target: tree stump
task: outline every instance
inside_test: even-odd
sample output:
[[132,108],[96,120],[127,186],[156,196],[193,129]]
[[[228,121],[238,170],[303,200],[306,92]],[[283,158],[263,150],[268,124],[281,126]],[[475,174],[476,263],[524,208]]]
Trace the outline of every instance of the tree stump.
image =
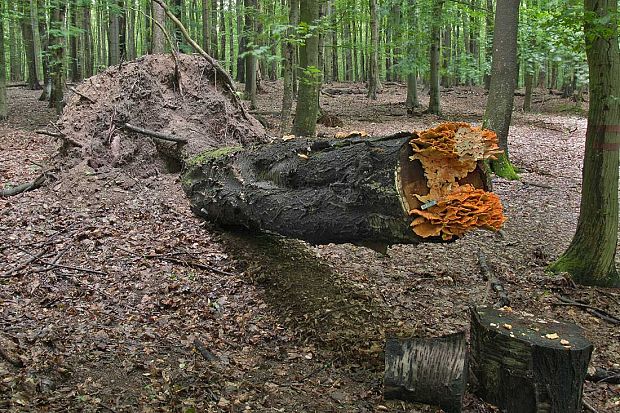
[[398,399],[438,406],[448,413],[461,413],[462,399],[467,385],[467,345],[464,332],[438,338],[422,339],[387,339],[385,355],[384,397],[388,399]]
[[496,309],[484,306],[471,309],[471,373],[477,395],[508,413],[581,413],[582,389],[593,346],[583,335],[578,326],[553,320],[544,320],[527,313],[516,313],[508,308]]
[[318,244],[345,243],[385,245],[447,240],[473,228],[496,229],[503,221],[499,199],[489,192],[489,184],[482,159],[492,155],[495,136],[465,124],[446,124],[422,133],[403,132],[388,136],[371,138],[321,139],[297,138],[248,147],[232,147],[206,152],[188,161],[188,167],[182,179],[183,187],[191,201],[192,210],[198,215],[221,226],[272,232]]

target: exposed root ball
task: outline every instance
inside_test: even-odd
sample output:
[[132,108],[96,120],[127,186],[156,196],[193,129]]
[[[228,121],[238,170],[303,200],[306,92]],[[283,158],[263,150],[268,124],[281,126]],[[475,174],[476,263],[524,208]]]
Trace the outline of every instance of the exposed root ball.
[[[78,148],[65,141],[60,160],[63,165],[70,167],[86,159],[90,167],[114,166],[133,169],[141,176],[173,169],[178,169],[184,160],[204,151],[224,146],[243,145],[265,140],[265,133],[261,125],[249,115],[245,117],[238,105],[215,76],[212,68],[203,58],[193,55],[178,55],[179,70],[176,74],[174,60],[171,55],[148,55],[131,62],[109,68],[105,71],[84,81],[76,88],[77,92],[70,96],[59,123],[62,133],[83,146]],[[150,137],[123,129],[126,122],[141,128],[187,140],[187,144],[181,145],[154,139]]]

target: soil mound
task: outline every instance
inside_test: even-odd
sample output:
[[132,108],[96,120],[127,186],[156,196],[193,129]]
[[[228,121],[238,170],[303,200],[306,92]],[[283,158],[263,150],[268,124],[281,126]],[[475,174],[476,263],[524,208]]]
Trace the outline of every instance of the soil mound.
[[[73,90],[58,124],[61,132],[67,137],[61,148],[60,164],[65,167],[71,167],[86,160],[89,166],[96,169],[106,166],[129,168],[141,177],[164,171],[176,172],[182,167],[183,161],[203,151],[225,146],[244,145],[265,140],[265,131],[255,119],[243,111],[239,102],[216,75],[211,65],[198,55],[178,55],[178,71],[172,56],[168,55],[148,55],[131,62],[109,68],[105,71],[84,81]],[[124,129],[126,123],[186,140],[188,144],[179,144],[156,139]]]

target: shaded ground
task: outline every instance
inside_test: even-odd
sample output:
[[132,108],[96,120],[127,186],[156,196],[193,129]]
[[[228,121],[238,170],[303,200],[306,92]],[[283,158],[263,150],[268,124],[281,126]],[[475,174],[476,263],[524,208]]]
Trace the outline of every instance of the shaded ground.
[[[507,289],[515,308],[582,325],[596,347],[592,365],[619,369],[620,329],[576,308],[554,306],[560,295],[581,299],[615,314],[620,314],[620,294],[610,289],[572,288],[563,278],[544,275],[544,266],[567,246],[577,221],[585,118],[558,110],[574,111],[571,101],[533,106],[542,114],[516,114],[510,140],[513,161],[523,170],[521,181],[495,180],[495,190],[503,200],[508,220],[502,233],[476,232],[450,244],[392,247],[387,257],[354,245],[308,247],[301,242],[218,233],[192,215],[175,174],[159,174],[143,180],[119,168],[95,171],[83,163],[40,190],[0,200],[0,275],[0,302],[0,339],[4,352],[0,359],[0,411],[113,411],[316,412],[435,411],[381,400],[382,346],[384,334],[434,336],[463,329],[468,325],[467,304],[493,300],[480,276],[475,254],[481,248]],[[9,92],[11,111],[9,122],[0,124],[0,183],[19,183],[36,176],[54,153],[56,143],[31,132],[54,118],[33,92],[12,88]],[[360,95],[322,96],[322,105],[344,121],[344,130],[363,129],[372,134],[385,134],[404,129],[426,128],[442,119],[432,116],[407,117],[403,104],[405,87],[391,84],[375,103]],[[484,95],[479,88],[458,88],[444,93],[445,119],[479,122],[484,106]],[[585,398],[600,412],[617,411],[620,401],[620,386],[586,383]],[[267,93],[259,96],[259,110],[276,112],[280,98],[280,84],[264,83]],[[491,412],[496,410],[468,395],[465,412]],[[320,133],[333,134],[337,129],[320,127]],[[41,259],[21,268],[35,254]]]

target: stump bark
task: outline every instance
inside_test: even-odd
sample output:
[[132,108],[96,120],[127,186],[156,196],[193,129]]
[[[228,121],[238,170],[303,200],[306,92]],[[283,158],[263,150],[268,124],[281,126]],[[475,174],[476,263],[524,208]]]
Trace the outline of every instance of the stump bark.
[[477,394],[483,399],[498,406],[503,411],[509,413],[576,413],[581,412],[582,389],[593,347],[576,325],[558,322],[553,320],[543,320],[526,313],[518,314],[512,311],[499,310],[483,306],[471,310],[471,370]]
[[462,399],[466,389],[467,381],[467,345],[464,332],[438,338],[424,339],[388,339],[385,350],[384,398],[389,399],[396,399],[428,404],[441,407],[446,413],[461,413]]
[[[337,139],[311,139],[301,138],[244,148],[236,147],[207,152],[189,161],[187,170],[182,179],[183,187],[190,199],[194,213],[222,226],[272,232],[318,244],[351,242],[357,244],[391,245],[397,243],[417,243],[423,241],[436,241],[439,237],[421,238],[412,231],[409,211],[419,208],[423,205],[413,194],[427,195],[429,191],[421,162],[408,159],[413,153],[409,142],[413,135],[407,131],[386,137]],[[458,183],[486,190],[489,184],[481,162],[475,169]]]

